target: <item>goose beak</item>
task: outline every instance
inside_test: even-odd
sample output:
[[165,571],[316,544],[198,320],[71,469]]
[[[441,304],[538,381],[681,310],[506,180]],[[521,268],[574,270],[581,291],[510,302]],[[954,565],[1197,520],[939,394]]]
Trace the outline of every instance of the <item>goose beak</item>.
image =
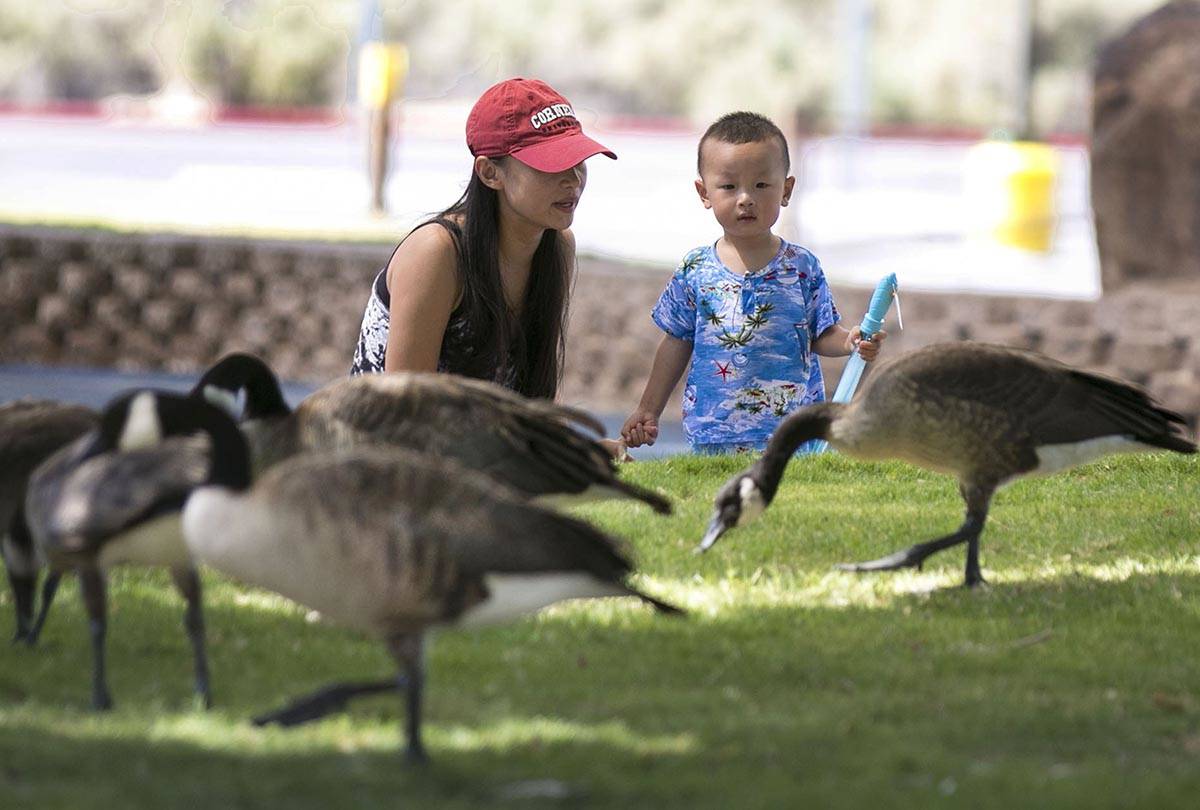
[[713,517],[700,544],[696,549],[696,553],[702,553],[708,551],[726,531],[727,527],[718,511]]

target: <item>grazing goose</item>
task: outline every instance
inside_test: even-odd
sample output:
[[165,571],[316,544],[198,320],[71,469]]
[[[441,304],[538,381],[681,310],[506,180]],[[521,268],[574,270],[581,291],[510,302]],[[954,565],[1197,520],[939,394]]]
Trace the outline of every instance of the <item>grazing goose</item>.
[[58,577],[53,575],[46,580],[42,596],[42,607],[37,622],[33,621],[35,588],[41,567],[25,522],[23,508],[29,478],[34,469],[53,453],[93,427],[97,421],[97,413],[86,407],[47,400],[22,399],[0,405],[0,551],[14,596],[16,612],[16,629],[14,641],[33,643],[58,584]]
[[[225,458],[209,452],[210,436],[219,436],[227,445],[245,447],[244,439],[224,411],[197,398],[159,397],[152,391],[136,391],[116,398],[101,414],[99,426],[47,460],[31,476],[25,503],[26,518],[36,545],[54,571],[76,569],[80,580],[81,596],[89,616],[93,654],[92,705],[101,711],[113,705],[106,680],[105,649],[107,603],[105,570],[117,564],[130,563],[166,567],[186,601],[185,626],[193,648],[196,692],[206,708],[211,705],[199,579],[187,553],[180,527],[180,511],[190,490],[216,477],[248,483],[247,472],[240,466],[228,470]],[[180,424],[184,410],[179,401],[188,402],[186,424]],[[203,435],[184,436],[195,427]]]
[[[209,432],[214,463],[210,485],[195,490],[183,512],[183,532],[193,558],[250,584],[276,591],[337,621],[385,640],[403,673],[399,681],[388,681],[388,688],[401,687],[407,703],[407,756],[414,761],[426,758],[420,735],[423,682],[423,634],[429,628],[451,625],[471,626],[503,621],[562,600],[606,596],[635,596],[668,614],[681,612],[625,583],[633,567],[616,541],[584,522],[529,504],[491,479],[447,461],[392,448],[361,448],[345,451],[300,454],[269,469],[250,488],[246,445],[229,439],[238,431],[220,411],[226,429],[217,432],[212,421],[195,425]],[[351,692],[378,691],[337,685],[259,721],[289,724],[329,712]],[[195,401],[161,394],[157,406],[125,408],[125,418],[197,407]],[[191,428],[182,422],[160,428],[160,436]]]
[[761,459],[728,481],[716,496],[714,515],[699,550],[708,550],[726,530],[754,520],[773,500],[785,467],[797,446],[811,439],[825,439],[840,452],[862,459],[896,458],[957,477],[967,511],[963,524],[953,533],[870,562],[841,566],[844,570],[869,571],[918,567],[934,552],[967,542],[966,585],[982,583],[977,547],[994,491],[1021,476],[1049,474],[1114,452],[1164,449],[1184,453],[1196,453],[1197,446],[1180,434],[1181,416],[1159,406],[1144,392],[1124,382],[1075,369],[1035,353],[979,343],[965,342],[929,346],[880,364],[851,404],[823,403],[806,407],[784,420],[772,436]]
[[658,494],[621,480],[608,453],[601,445],[577,432],[576,425],[602,434],[604,428],[585,412],[546,401],[528,399],[494,384],[453,375],[397,372],[363,375],[336,381],[309,395],[293,412],[283,399],[277,379],[265,363],[249,354],[232,354],[215,364],[196,385],[210,400],[230,402],[244,391],[245,409],[242,426],[248,438],[256,472],[301,451],[387,445],[456,460],[472,470],[480,471],[532,498],[549,501],[580,497],[624,496],[640,500],[659,513],[670,513],[670,503]]

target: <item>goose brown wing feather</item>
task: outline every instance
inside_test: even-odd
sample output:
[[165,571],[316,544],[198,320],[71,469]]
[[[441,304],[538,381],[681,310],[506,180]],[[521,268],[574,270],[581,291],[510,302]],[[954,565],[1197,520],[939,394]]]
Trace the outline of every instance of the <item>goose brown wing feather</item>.
[[588,571],[615,582],[631,569],[619,543],[586,523],[525,502],[485,476],[454,463],[400,450],[362,448],[345,452],[301,455],[268,471],[255,487],[255,496],[270,500],[303,522],[294,526],[342,526],[339,554],[402,560],[407,566],[427,566],[432,577],[434,566],[449,566],[468,575],[480,576],[491,572]]
[[911,382],[916,390],[929,391],[945,397],[989,406],[1006,413],[1017,413],[1042,410],[1061,387],[1058,364],[1036,355],[1003,347],[971,343],[935,344],[898,358],[890,364],[894,376]]
[[1150,443],[1179,441],[1172,426],[1182,421],[1178,415],[1161,407],[1141,389],[1122,381],[1074,369],[1040,354],[1012,348],[965,342],[930,346],[891,361],[889,373],[880,368],[879,381],[883,388],[905,386],[919,395],[973,404],[971,414],[987,413],[1006,424],[1012,442],[1028,441],[1032,448],[1049,444],[1073,443],[1110,435],[1125,435]]
[[105,453],[79,462],[78,453],[87,440],[86,436],[48,460],[32,477],[26,502],[28,520],[40,542],[50,551],[78,552],[97,549],[108,538],[164,511],[180,508],[191,490],[204,482],[209,472],[208,438],[168,438],[159,446],[142,450]]
[[603,427],[585,412],[544,401],[526,399],[493,384],[447,375],[395,373],[357,377],[328,386],[302,402],[296,412],[303,444],[310,448],[346,448],[365,445],[392,445],[457,459],[473,469],[481,470],[530,495],[583,491],[594,483],[611,483],[617,474],[604,448],[578,431],[576,425],[601,432]]
[[85,407],[60,403],[48,400],[18,400],[0,406],[0,485],[7,487],[16,483],[23,483],[34,469],[49,456],[95,426],[98,418],[95,412]]

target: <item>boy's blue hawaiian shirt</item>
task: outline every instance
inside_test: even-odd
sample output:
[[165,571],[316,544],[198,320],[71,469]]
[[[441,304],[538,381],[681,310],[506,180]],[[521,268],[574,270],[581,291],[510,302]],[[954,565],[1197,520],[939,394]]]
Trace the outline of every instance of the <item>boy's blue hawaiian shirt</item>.
[[653,321],[669,335],[695,344],[683,400],[684,428],[689,443],[698,450],[713,445],[736,445],[761,448],[782,418],[803,405],[825,400],[821,368],[811,348],[812,342],[840,319],[818,260],[805,249],[781,239],[780,250],[767,266],[742,276],[726,268],[717,256],[715,245],[694,249],[683,259],[652,311]]

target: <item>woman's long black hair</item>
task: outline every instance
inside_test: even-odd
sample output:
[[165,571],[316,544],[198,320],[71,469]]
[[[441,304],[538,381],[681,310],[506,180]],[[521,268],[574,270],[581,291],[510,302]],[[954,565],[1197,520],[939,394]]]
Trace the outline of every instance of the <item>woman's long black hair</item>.
[[500,382],[527,396],[554,399],[561,376],[571,277],[563,241],[557,230],[546,229],[532,258],[531,271],[519,321],[512,316],[503,292],[499,261],[499,193],[485,185],[474,170],[467,188],[457,202],[427,222],[444,226],[454,238],[463,297],[451,318],[465,323],[464,346],[443,343],[442,361],[453,373]]

